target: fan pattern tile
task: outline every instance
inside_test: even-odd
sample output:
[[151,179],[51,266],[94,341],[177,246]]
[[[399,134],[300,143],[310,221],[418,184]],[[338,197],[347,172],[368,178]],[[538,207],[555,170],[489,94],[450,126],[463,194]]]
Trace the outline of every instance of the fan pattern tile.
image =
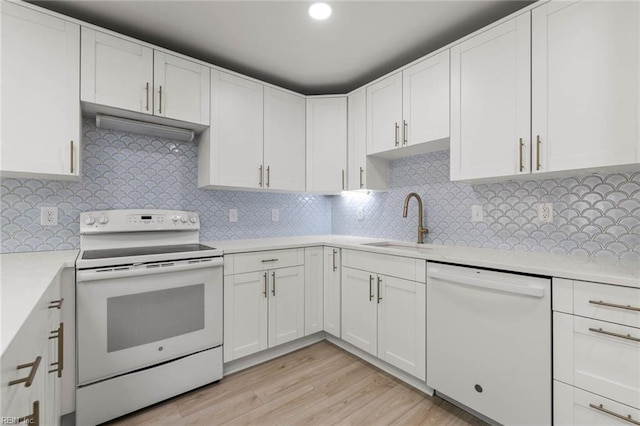
[[[1,195],[0,217],[2,253],[15,252],[74,249],[79,247],[79,212],[105,209],[146,208],[176,209],[197,211],[201,218],[201,240],[233,239],[320,234],[331,234],[331,203],[328,197],[320,196],[211,190],[197,189],[197,144],[135,134],[97,129],[93,121],[86,119],[83,123],[83,174],[80,182],[2,178],[0,187]],[[45,227],[40,225],[40,206],[57,206],[59,210],[59,225]],[[232,208],[239,209],[238,223],[229,223],[228,210]],[[279,222],[271,222],[271,211],[274,207],[280,209]]]
[[[426,243],[547,252],[577,255],[610,257],[640,260],[640,172],[595,174],[561,179],[541,179],[472,185],[449,182],[449,151],[443,151],[391,161],[390,167],[390,191],[386,193],[353,194],[334,197],[332,204],[332,230],[334,234],[352,235],[411,241],[417,240],[417,208],[413,199],[410,203],[408,219],[402,218],[402,209],[405,196],[412,191],[419,193],[425,203],[426,226],[430,229]],[[537,219],[537,207],[540,202],[553,203],[554,214],[553,223],[539,223]],[[474,204],[482,206],[484,215],[483,222],[471,222],[471,208]],[[364,208],[364,220],[357,220],[357,211]]]

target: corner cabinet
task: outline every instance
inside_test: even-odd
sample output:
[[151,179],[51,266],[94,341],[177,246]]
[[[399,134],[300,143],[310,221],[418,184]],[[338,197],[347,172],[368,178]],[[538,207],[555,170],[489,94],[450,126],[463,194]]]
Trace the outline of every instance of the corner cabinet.
[[95,105],[204,125],[209,125],[209,67],[118,37],[88,28],[82,27],[81,100]]
[[307,192],[330,194],[337,194],[346,189],[347,155],[347,97],[329,97],[307,98],[306,149],[306,158]]
[[79,97],[80,27],[76,24],[3,0],[1,7],[2,33],[2,115],[0,170],[3,176],[51,179],[72,179],[80,176],[81,130]]

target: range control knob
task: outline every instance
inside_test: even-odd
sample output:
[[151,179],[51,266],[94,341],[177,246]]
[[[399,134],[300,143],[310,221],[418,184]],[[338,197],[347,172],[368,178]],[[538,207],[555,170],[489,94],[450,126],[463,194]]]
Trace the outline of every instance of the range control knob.
[[191,215],[189,219],[192,224],[198,223],[197,222],[197,217],[195,215]]
[[98,223],[103,225],[108,223],[108,217],[106,215],[103,215],[98,219]]
[[93,225],[95,222],[95,218],[91,216],[87,216],[84,221],[86,225]]
[[177,221],[178,223],[179,217],[180,216],[175,215],[174,214],[171,218],[172,222],[176,223]]
[[186,223],[187,221],[187,217],[183,216],[181,216],[180,219],[182,223]]

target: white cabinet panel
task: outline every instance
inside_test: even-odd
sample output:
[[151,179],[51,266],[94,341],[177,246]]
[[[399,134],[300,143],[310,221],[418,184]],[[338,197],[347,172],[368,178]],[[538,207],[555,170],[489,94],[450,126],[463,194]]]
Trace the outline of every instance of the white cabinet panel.
[[640,289],[627,287],[575,281],[573,293],[574,313],[577,315],[639,328],[640,330]]
[[305,260],[304,265],[305,272],[304,287],[304,296],[305,302],[304,311],[305,315],[304,336],[309,335],[323,330],[324,325],[323,316],[324,309],[323,306],[323,274],[324,270],[323,265],[324,251],[323,247],[309,247],[304,249]]
[[544,4],[532,10],[532,122],[534,161],[532,172],[558,171],[627,164],[640,162],[640,4],[636,2],[559,1]]
[[306,130],[307,154],[306,162],[307,168],[307,191],[317,193],[336,194],[346,189],[347,117],[347,97],[330,97],[328,98],[313,98],[307,99],[307,126]]
[[521,173],[529,173],[530,168],[528,160],[531,110],[530,97],[530,15],[526,13],[492,28],[451,48],[451,181],[515,175]]
[[0,169],[4,176],[47,178],[73,178],[79,176],[80,162],[80,116],[79,93],[80,32],[78,25],[8,2],[2,2],[2,123]]
[[324,299],[324,313],[323,317],[324,323],[324,331],[325,331],[339,338],[341,337],[341,249],[330,247],[324,247],[324,262],[323,285],[324,289],[323,293]]
[[367,87],[366,91],[367,111],[367,154],[369,155],[391,150],[402,145],[401,137],[402,115],[402,73],[399,72]]
[[342,274],[342,339],[373,355],[377,355],[377,310],[375,274],[343,267]]
[[208,125],[210,121],[210,71],[208,67],[159,51],[154,51],[154,115],[190,122]]
[[269,347],[271,347],[291,341],[304,336],[304,322],[305,318],[304,313],[304,267],[299,266],[297,267],[278,269],[269,271],[270,284],[269,307]]
[[305,136],[306,102],[304,97],[296,95],[270,87],[264,87],[264,167],[265,179],[264,186],[271,189],[303,192],[305,188]]
[[289,249],[273,250],[234,254],[225,256],[225,275],[235,274],[256,271],[260,271],[302,265],[304,264],[304,248],[297,249]]

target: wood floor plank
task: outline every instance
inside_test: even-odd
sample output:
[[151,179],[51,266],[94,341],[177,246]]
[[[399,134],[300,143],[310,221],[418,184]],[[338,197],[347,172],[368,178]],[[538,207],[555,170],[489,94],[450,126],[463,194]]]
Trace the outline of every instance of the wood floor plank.
[[427,397],[404,383],[397,383],[393,388],[359,409],[355,411],[339,421],[340,425],[387,425],[391,424]]
[[128,416],[118,418],[111,422],[108,422],[107,425],[112,426],[128,426],[139,425],[143,426],[175,424],[181,417],[175,402],[169,400],[169,402],[158,404],[148,408],[140,410]]
[[191,410],[183,412],[178,405],[178,407],[183,417],[174,424],[183,426],[190,425],[221,425],[243,414],[259,407],[263,404],[252,390],[245,390],[218,400],[206,406],[200,406],[195,410],[191,406]]

